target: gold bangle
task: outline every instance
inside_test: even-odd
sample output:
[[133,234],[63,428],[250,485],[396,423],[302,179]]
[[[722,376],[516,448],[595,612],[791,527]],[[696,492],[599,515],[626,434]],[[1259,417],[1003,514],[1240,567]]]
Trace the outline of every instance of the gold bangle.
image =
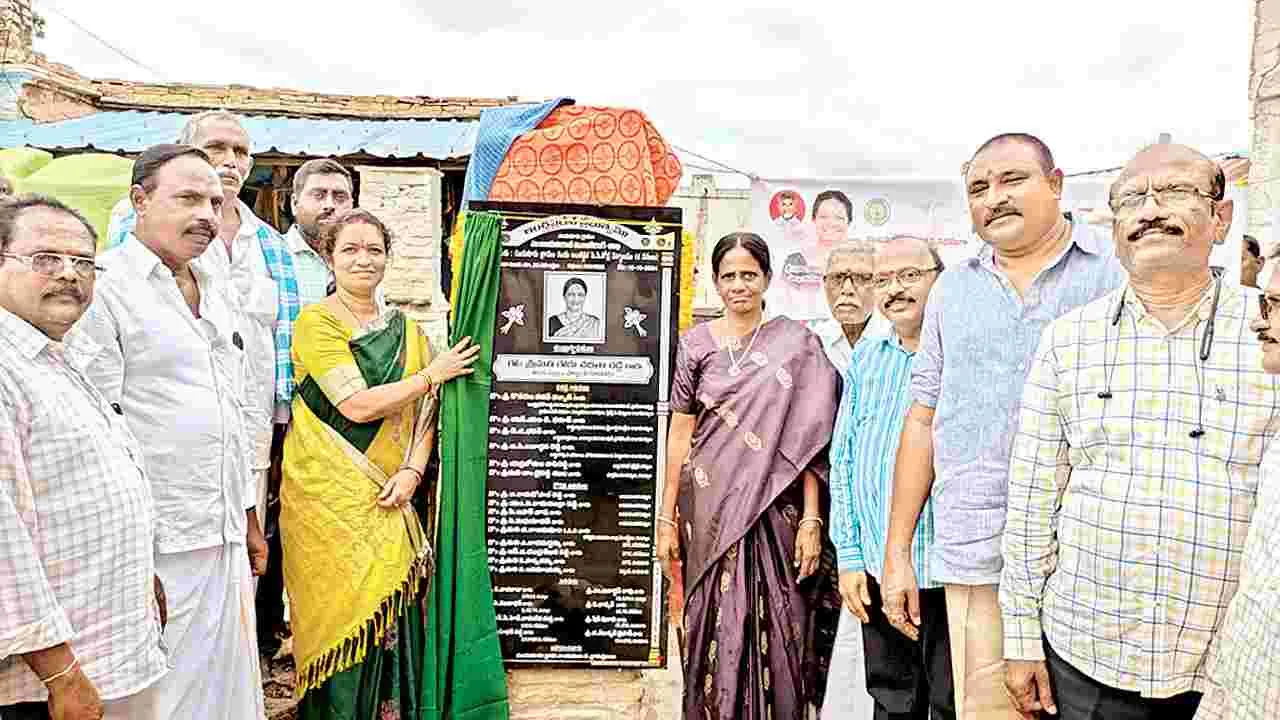
[[678,525],[674,521],[669,518],[662,515],[657,515],[656,518],[657,521],[678,530]]
[[78,658],[74,658],[69,665],[63,670],[47,678],[41,678],[42,683],[47,686],[54,681],[59,679],[71,673],[78,665]]
[[799,521],[797,527],[801,527],[808,523],[817,523],[820,528],[824,525],[823,521],[821,517],[815,516],[806,516]]

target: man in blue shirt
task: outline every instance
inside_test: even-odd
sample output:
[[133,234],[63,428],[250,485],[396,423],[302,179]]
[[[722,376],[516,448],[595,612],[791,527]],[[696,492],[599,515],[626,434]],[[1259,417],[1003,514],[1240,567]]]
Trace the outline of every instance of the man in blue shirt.
[[832,447],[830,534],[836,547],[840,574],[840,589],[846,607],[863,622],[867,688],[874,699],[876,720],[929,720],[955,718],[950,650],[944,592],[931,575],[928,555],[933,537],[932,511],[926,505],[911,544],[919,589],[921,622],[911,639],[896,630],[884,615],[879,583],[889,519],[895,460],[903,421],[910,405],[911,367],[920,339],[926,302],[944,263],[926,240],[902,235],[883,244],[876,252],[871,283],[877,307],[892,324],[894,330],[886,337],[869,339],[856,346],[846,377]]
[[1100,238],[1082,222],[1071,222],[1059,208],[1064,176],[1044,143],[1030,134],[1000,134],[983,144],[964,168],[965,191],[974,228],[985,244],[976,256],[948,269],[933,289],[913,367],[912,400],[900,440],[883,582],[885,615],[906,633],[920,620],[911,548],[917,518],[929,498],[936,521],[930,576],[945,586],[958,715],[965,720],[1020,719],[1006,689],[1002,623],[997,590],[1002,568],[1000,543],[1005,523],[1010,454],[1022,389],[1044,328],[1054,319],[1119,287],[1125,275],[1109,238]]

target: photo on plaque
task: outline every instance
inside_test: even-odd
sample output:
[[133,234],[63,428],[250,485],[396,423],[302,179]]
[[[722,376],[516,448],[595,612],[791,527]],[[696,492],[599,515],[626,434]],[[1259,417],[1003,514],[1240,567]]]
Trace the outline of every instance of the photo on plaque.
[[543,305],[546,315],[543,325],[545,343],[566,342],[599,344],[606,342],[605,319],[608,315],[606,288],[607,276],[604,272],[548,272],[544,273],[544,294]]

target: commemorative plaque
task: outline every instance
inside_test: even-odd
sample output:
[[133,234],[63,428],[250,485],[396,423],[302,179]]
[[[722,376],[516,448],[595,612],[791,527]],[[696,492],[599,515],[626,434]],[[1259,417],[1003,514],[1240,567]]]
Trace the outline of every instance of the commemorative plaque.
[[676,349],[680,283],[681,219],[680,209],[473,202],[469,207],[502,215],[503,244],[494,338],[487,481],[487,538],[499,632],[507,665],[658,667],[666,664],[666,585],[654,558],[656,512],[664,479],[671,376]]

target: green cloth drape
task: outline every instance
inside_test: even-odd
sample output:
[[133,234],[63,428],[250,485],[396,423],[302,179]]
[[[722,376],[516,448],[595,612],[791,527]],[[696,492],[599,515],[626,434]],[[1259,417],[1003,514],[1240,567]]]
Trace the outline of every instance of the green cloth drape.
[[441,410],[439,502],[435,576],[431,583],[427,608],[427,677],[435,679],[435,695],[429,698],[425,717],[434,720],[506,720],[509,716],[505,673],[497,629],[486,543],[486,492],[489,396],[491,383],[492,345],[499,282],[500,218],[493,213],[474,213],[466,216],[464,232],[465,244],[450,336],[451,345],[468,336],[482,347],[473,373],[444,385]]

